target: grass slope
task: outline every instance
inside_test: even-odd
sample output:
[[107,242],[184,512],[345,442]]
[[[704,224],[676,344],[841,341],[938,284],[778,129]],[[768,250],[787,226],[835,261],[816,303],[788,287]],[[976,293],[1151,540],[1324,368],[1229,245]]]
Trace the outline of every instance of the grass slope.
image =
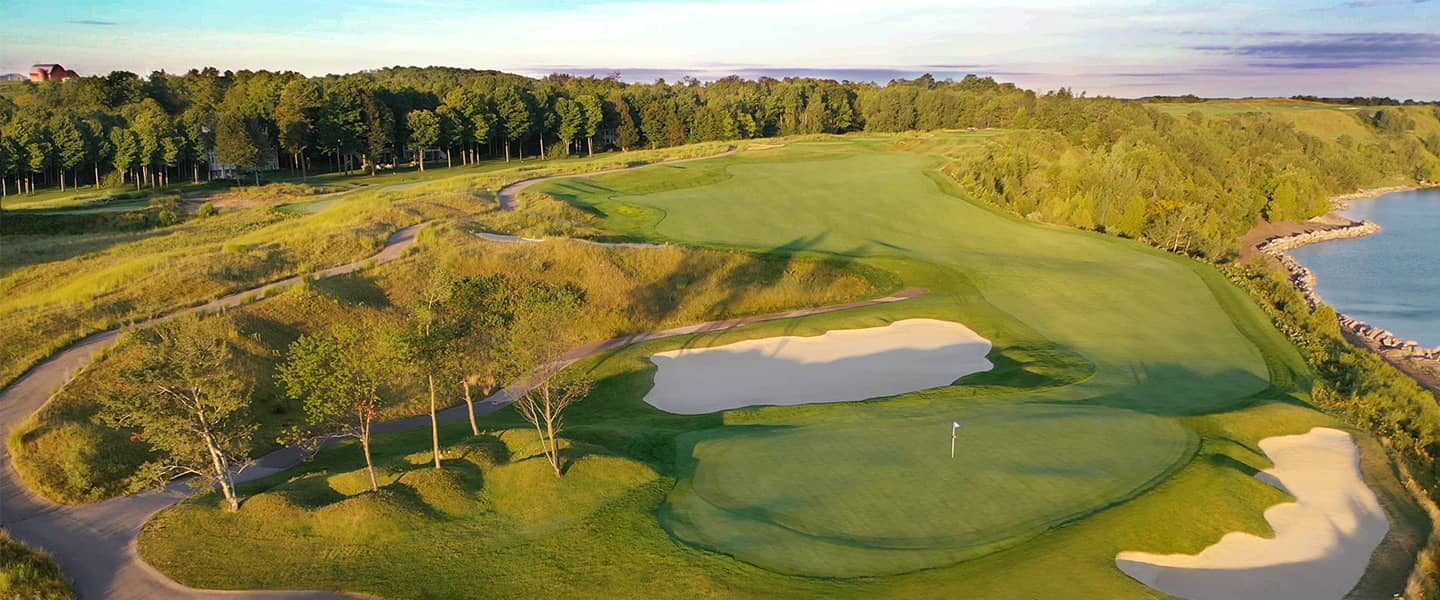
[[56,564],[47,556],[33,551],[0,532],[0,595],[10,600],[73,600],[73,591]]
[[[508,163],[490,161],[476,166],[360,178],[367,184],[352,191],[288,205],[290,212],[263,207],[222,212],[218,217],[192,220],[174,226],[138,231],[11,235],[0,236],[0,319],[8,325],[0,330],[0,385],[6,385],[36,362],[84,336],[297,274],[361,259],[373,254],[395,230],[427,220],[466,217],[493,207],[492,191],[507,183],[538,175],[601,170],[629,164],[705,155],[722,151],[727,145],[714,143],[629,153],[602,154],[592,158]],[[321,177],[311,178],[318,183],[355,184],[355,179]]]
[[1363,110],[1374,111],[1379,110],[1398,111],[1415,120],[1416,126],[1413,133],[1422,139],[1432,133],[1440,133],[1440,117],[1433,106],[1355,106],[1276,98],[1254,98],[1250,99],[1213,100],[1191,103],[1154,103],[1149,105],[1158,111],[1180,117],[1196,111],[1207,117],[1221,118],[1232,115],[1262,113],[1292,123],[1298,130],[1329,140],[1345,135],[1356,141],[1374,140],[1380,137],[1374,128],[1362,122],[1357,113]]

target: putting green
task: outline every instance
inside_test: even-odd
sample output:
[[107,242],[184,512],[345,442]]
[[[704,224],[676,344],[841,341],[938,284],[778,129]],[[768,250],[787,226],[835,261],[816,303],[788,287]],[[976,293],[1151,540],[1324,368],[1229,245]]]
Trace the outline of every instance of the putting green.
[[[682,538],[730,553],[741,559],[780,572],[827,576],[883,575],[960,560],[1024,538],[1130,496],[1190,456],[1195,437],[1174,421],[1126,410],[1068,405],[998,405],[960,407],[950,413],[961,422],[953,460],[950,455],[950,418],[906,418],[795,428],[718,429],[692,434],[681,440],[693,444],[694,472],[687,487],[672,494],[671,526]],[[1032,440],[1044,440],[1046,451],[1038,453]]]
[[[989,358],[999,366],[1012,356],[1082,356],[1094,366],[1092,375],[1059,386],[1030,374],[1036,364],[975,377],[976,387],[949,386],[872,402],[731,411],[719,426],[681,435],[676,445],[680,474],[659,519],[677,539],[779,572],[832,578],[883,575],[940,567],[999,550],[1146,492],[1189,460],[1198,440],[1185,418],[1243,408],[1271,384],[1270,366],[1298,363],[1294,356],[1266,359],[1248,334],[1272,349],[1285,346],[1272,329],[1239,330],[1236,322],[1265,329],[1265,316],[1208,268],[1126,240],[1030,223],[967,202],[936,169],[943,161],[934,156],[888,151],[880,144],[861,144],[805,145],[627,173],[553,183],[541,189],[600,214],[608,229],[647,239],[788,253],[817,253],[886,270],[906,285],[931,289],[925,298],[802,323],[925,317],[960,322],[995,343]],[[642,409],[637,397],[596,409],[613,421]],[[948,459],[948,423],[957,418],[965,422],[955,460]],[[721,340],[696,338],[675,343],[702,347]]]

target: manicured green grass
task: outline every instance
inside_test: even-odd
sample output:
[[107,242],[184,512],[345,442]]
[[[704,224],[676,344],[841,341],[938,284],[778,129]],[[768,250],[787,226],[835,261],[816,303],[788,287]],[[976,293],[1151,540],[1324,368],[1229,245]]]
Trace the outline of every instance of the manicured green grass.
[[[986,553],[1127,498],[1190,457],[1195,445],[1190,432],[1171,420],[1136,412],[1075,405],[964,403],[948,409],[943,415],[820,423],[816,426],[713,429],[679,438],[699,468],[671,494],[666,525],[681,538],[701,546],[721,549],[749,562],[780,572],[839,577],[901,573],[955,562]],[[962,423],[954,459],[949,454],[950,420]],[[1096,440],[1121,440],[1126,444],[1097,444]]]
[[[898,153],[896,138],[799,144],[658,169],[551,183],[543,189],[594,214],[601,226],[619,235],[828,260],[889,273],[900,285],[928,287],[931,294],[911,301],[639,344],[575,365],[599,379],[594,393],[567,413],[568,435],[577,445],[614,458],[613,473],[586,475],[609,499],[595,512],[569,508],[535,479],[497,475],[485,465],[465,489],[482,501],[533,492],[530,530],[492,506],[455,518],[415,500],[387,509],[408,533],[363,546],[336,545],[305,525],[310,517],[250,518],[221,515],[212,497],[164,513],[141,538],[144,556],[186,584],[232,587],[331,587],[401,598],[468,598],[478,588],[497,598],[590,592],[617,597],[1159,598],[1161,594],[1126,577],[1113,564],[1119,550],[1195,553],[1229,531],[1269,532],[1261,513],[1287,496],[1252,477],[1268,463],[1255,444],[1262,438],[1338,424],[1304,404],[1307,368],[1258,307],[1212,268],[1128,241],[1028,223],[967,202],[933,168],[966,137],[915,142],[925,154]],[[642,402],[655,370],[646,357],[658,351],[779,335],[809,335],[915,317],[959,320],[993,342],[996,371],[966,377],[952,386],[866,402],[743,409],[697,416],[667,415]],[[359,468],[357,451],[344,447],[322,453],[316,464],[257,485],[269,494],[302,494],[312,473],[347,474]],[[1394,527],[1411,533],[1420,521],[1382,461],[1366,461],[1367,478],[1394,504]],[[421,430],[378,439],[382,452],[422,462],[429,437]],[[965,422],[956,459],[949,462],[949,421]],[[333,494],[316,501],[317,511],[367,497]],[[507,410],[485,421],[493,429],[522,425]],[[637,487],[598,481],[636,482],[642,466],[657,475]],[[274,553],[300,557],[281,566],[260,557]],[[413,467],[391,462],[400,482]],[[1360,437],[1369,458],[1377,451],[1372,439]]]

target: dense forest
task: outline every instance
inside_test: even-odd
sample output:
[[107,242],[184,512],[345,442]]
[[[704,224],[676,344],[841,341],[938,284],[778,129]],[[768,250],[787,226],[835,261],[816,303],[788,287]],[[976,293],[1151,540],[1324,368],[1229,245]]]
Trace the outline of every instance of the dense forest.
[[0,105],[0,194],[46,186],[151,186],[206,177],[211,160],[245,174],[271,165],[298,170],[374,170],[409,159],[418,148],[450,163],[668,146],[694,142],[802,134],[975,128],[1025,129],[961,156],[946,169],[975,196],[1032,218],[1142,239],[1163,248],[1216,259],[1233,252],[1237,238],[1259,220],[1308,218],[1326,211],[1328,195],[1384,182],[1440,179],[1440,133],[1418,133],[1413,110],[1440,112],[1436,107],[1370,107],[1350,114],[1376,135],[1366,139],[1317,137],[1270,113],[1171,116],[1141,102],[1073,94],[1065,88],[1042,95],[979,76],[944,82],[927,76],[880,85],[807,78],[626,83],[618,79],[553,75],[538,79],[493,71],[401,67],[313,79],[294,72],[192,70],[182,75],[118,72],[57,83],[29,84]]

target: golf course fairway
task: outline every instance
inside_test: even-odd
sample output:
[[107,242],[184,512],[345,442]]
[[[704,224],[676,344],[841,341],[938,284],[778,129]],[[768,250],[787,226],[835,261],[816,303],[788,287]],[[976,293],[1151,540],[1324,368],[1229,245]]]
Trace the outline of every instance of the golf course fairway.
[[[1124,240],[1026,222],[971,203],[941,174],[939,157],[890,150],[884,142],[800,143],[718,159],[549,184],[541,190],[599,215],[607,226],[632,238],[779,253],[815,253],[879,267],[933,293],[916,301],[790,324],[815,332],[916,318],[950,319],[995,342],[991,356],[1002,368],[941,387],[874,402],[742,409],[726,413],[722,426],[682,434],[677,440],[678,481],[660,512],[661,523],[676,539],[780,573],[839,578],[897,574],[952,565],[994,553],[1141,496],[1167,479],[1212,478],[1240,497],[1224,503],[1235,511],[1185,524],[1136,522],[1132,532],[1192,549],[1190,534],[1223,523],[1264,534],[1261,512],[1277,495],[1253,482],[1231,480],[1266,465],[1251,439],[1223,436],[1245,452],[1228,463],[1194,460],[1215,428],[1264,423],[1256,433],[1292,433],[1329,419],[1285,395],[1307,376],[1299,358],[1252,303],[1209,267]],[[671,349],[704,347],[775,334],[776,325],[723,335],[631,348],[612,361],[655,376],[638,358]],[[960,421],[957,457],[948,454],[951,420]],[[1277,409],[1304,415],[1285,424],[1263,416]],[[1063,373],[1038,374],[1063,362]]]

